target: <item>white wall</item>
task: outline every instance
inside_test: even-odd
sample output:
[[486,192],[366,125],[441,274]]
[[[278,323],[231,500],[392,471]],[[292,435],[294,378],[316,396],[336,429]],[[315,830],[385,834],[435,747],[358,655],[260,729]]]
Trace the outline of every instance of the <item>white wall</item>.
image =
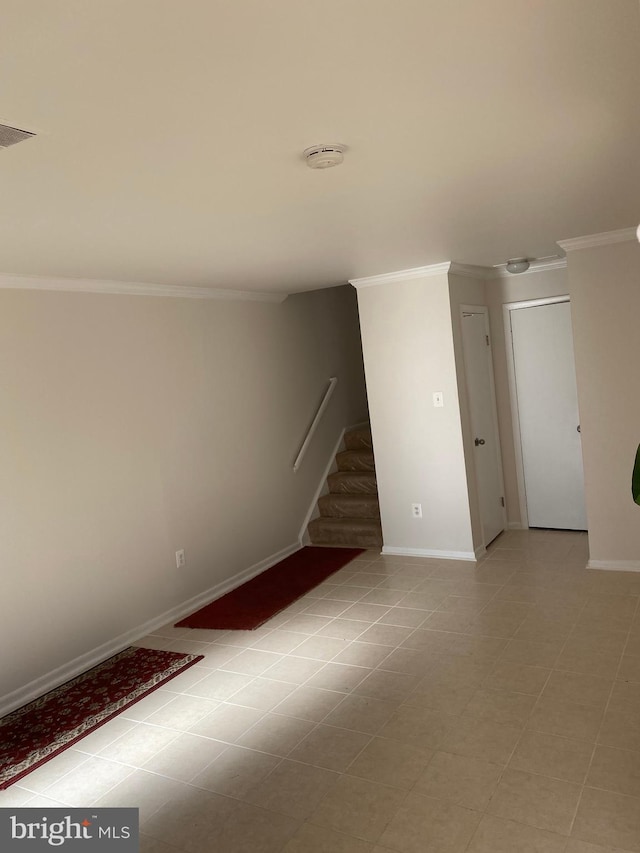
[[503,315],[503,304],[568,294],[567,269],[561,268],[492,279],[486,282],[486,295],[490,313],[491,336],[499,430],[502,452],[503,471],[508,525],[515,527],[520,526],[521,522],[513,431],[513,426],[505,344],[505,335]]
[[638,373],[638,320],[640,316],[640,246],[635,241],[568,252],[568,277],[571,300],[585,477],[591,564],[617,568],[631,567],[640,570],[640,508],[633,503],[631,495],[631,476],[636,449],[640,441],[640,399]]
[[[284,303],[232,302],[30,291],[0,291],[0,424],[2,467],[0,498],[2,589],[0,599],[0,697],[17,689],[294,544],[322,472],[342,427],[367,418],[355,294],[349,286],[288,297]],[[331,375],[340,377],[336,392],[301,470],[293,475],[292,462]],[[174,551],[185,548],[187,568],[176,571]]]
[[[428,553],[472,556],[473,544],[463,448],[454,352],[448,277],[446,273],[417,279],[401,280],[358,289],[358,300],[369,405],[374,446],[385,551],[405,549]],[[444,392],[444,408],[433,408],[432,393]],[[422,503],[423,518],[411,518],[412,503]]]

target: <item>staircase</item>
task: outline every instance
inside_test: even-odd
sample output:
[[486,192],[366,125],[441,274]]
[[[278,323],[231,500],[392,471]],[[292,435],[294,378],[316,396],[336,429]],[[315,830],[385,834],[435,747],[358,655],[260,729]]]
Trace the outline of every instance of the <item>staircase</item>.
[[320,516],[309,523],[308,532],[312,544],[354,547],[375,548],[382,546],[382,536],[371,434],[369,426],[348,431],[344,437],[345,450],[337,453],[335,459],[338,470],[327,477],[328,494],[321,495],[318,502]]

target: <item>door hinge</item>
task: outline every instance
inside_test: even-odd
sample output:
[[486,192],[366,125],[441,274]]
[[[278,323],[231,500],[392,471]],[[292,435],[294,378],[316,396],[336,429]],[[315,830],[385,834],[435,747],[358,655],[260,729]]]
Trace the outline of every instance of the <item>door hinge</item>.
[[501,497],[500,500],[501,506],[504,507],[505,505],[505,501],[504,497]]
[[487,347],[488,345],[489,347],[490,343],[489,335],[485,335],[486,343]]

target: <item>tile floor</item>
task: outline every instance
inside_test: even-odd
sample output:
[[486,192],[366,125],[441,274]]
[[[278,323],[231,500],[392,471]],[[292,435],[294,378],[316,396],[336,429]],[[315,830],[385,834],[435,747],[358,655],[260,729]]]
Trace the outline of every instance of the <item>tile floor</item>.
[[586,570],[587,534],[513,531],[502,534],[481,564],[383,556],[368,551],[255,632],[222,632],[164,628],[139,644],[205,655],[204,660],[1,795],[0,805],[140,806],[143,853],[464,853],[607,853],[640,850],[640,575]]

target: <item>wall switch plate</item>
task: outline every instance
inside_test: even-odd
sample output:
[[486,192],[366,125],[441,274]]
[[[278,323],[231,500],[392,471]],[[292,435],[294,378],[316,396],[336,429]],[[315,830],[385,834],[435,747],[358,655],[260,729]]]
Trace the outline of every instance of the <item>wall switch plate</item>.
[[176,551],[175,555],[176,561],[176,567],[179,569],[185,567],[186,563],[185,557],[185,553],[184,548],[180,550]]
[[412,517],[417,518],[422,518],[422,507],[420,503],[413,503],[411,509],[412,507]]
[[443,392],[433,392],[433,407],[444,407]]

